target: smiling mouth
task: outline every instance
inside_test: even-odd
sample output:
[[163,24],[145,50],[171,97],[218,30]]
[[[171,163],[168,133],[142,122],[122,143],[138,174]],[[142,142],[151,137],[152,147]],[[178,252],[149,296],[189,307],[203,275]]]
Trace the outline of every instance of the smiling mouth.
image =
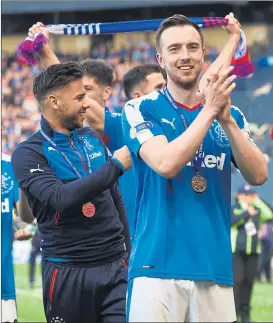
[[194,67],[190,66],[181,66],[177,68],[180,70],[187,71],[188,71],[192,69]]
[[79,114],[83,117],[85,117],[86,113],[84,112],[80,112]]

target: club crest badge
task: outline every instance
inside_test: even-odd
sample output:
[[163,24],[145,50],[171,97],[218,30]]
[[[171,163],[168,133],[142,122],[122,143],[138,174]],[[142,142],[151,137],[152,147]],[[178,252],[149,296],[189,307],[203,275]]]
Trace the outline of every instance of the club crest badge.
[[228,138],[224,130],[220,124],[216,119],[213,123],[209,130],[209,133],[212,140],[219,146],[223,148],[226,147],[230,147],[230,143]]
[[6,172],[1,175],[1,182],[2,192],[3,194],[7,194],[13,189],[14,185],[14,180],[12,180],[12,179]]

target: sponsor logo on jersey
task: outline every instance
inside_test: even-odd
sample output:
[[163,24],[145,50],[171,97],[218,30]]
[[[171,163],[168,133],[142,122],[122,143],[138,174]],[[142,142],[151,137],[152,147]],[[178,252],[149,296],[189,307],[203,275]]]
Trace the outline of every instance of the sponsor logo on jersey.
[[56,152],[58,151],[54,148],[50,146],[48,147],[48,151],[56,151]]
[[9,213],[10,211],[10,207],[9,200],[10,199],[6,198],[5,199],[1,201],[1,213]]
[[[202,165],[201,163],[201,167],[214,168],[218,168],[216,169],[223,170],[224,168],[224,166],[226,155],[225,153],[221,153],[221,156],[208,155],[204,155]],[[193,166],[191,161],[186,165],[189,166]]]
[[38,163],[38,168],[36,169],[30,169],[30,173],[39,172],[44,172],[44,170],[40,169],[40,167]]
[[102,156],[102,153],[100,152],[95,152],[89,155],[90,159],[92,159]]
[[175,118],[173,118],[172,122],[164,118],[163,119],[162,117],[161,122],[166,123],[171,125],[174,130],[175,130],[175,128],[174,124]]

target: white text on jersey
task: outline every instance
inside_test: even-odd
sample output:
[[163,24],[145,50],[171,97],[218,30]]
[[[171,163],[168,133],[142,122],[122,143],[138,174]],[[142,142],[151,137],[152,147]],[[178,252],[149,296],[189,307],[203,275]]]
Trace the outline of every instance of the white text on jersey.
[[[223,170],[225,161],[226,155],[225,153],[221,153],[221,154],[220,158],[219,156],[209,155],[205,155],[203,161],[201,165],[201,167],[213,168],[217,167],[217,169],[222,170]],[[186,165],[189,166],[193,166],[191,161]]]

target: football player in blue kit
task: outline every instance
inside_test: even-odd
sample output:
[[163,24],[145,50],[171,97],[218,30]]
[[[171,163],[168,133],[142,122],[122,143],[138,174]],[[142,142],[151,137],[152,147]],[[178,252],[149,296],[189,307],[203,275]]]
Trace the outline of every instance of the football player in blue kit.
[[[31,217],[31,213],[28,209],[22,208],[19,204],[19,188],[12,169],[11,162],[11,157],[2,151],[1,160],[1,269],[1,290],[2,318],[1,322],[16,322],[17,318],[16,301],[16,296],[14,274],[12,255],[13,227],[13,210],[19,211],[19,215],[22,215],[26,217]],[[31,238],[32,234],[23,229],[16,231],[14,239],[23,240]]]
[[232,257],[230,237],[231,215],[231,161],[235,163],[246,180],[253,185],[262,185],[267,179],[267,164],[263,155],[250,138],[246,119],[238,108],[231,106],[230,95],[235,87],[235,75],[230,75],[233,69],[230,65],[233,54],[240,40],[240,23],[230,14],[227,19],[234,21],[238,31],[234,35],[234,50],[228,63],[215,69],[203,91],[206,101],[200,104],[200,97],[195,95],[198,91],[198,81],[204,59],[204,46],[202,32],[198,26],[182,15],[175,15],[162,22],[156,33],[157,58],[160,65],[167,72],[167,84],[163,90],[155,91],[143,97],[128,101],[123,109],[122,119],[125,141],[130,150],[134,169],[137,179],[137,210],[135,235],[130,258],[127,306],[127,314],[129,322],[232,322],[236,320],[233,291]]
[[13,209],[18,206],[19,198],[19,190],[18,185],[13,173],[11,163],[10,156],[2,152],[1,169],[1,200],[1,237],[2,269],[1,286],[2,318],[1,322],[14,322],[17,320],[15,284],[12,257],[12,233],[13,235],[12,217]]
[[[111,95],[112,91],[113,77],[113,70],[104,60],[92,60],[88,59],[81,63],[85,67],[86,73],[83,79],[87,95],[90,99],[90,109],[87,110],[85,123],[93,128],[100,133],[111,153],[123,146],[125,144],[123,134],[120,113],[112,113],[107,107],[107,102]],[[123,87],[125,94],[128,99],[138,98],[164,86],[166,77],[164,71],[157,64],[144,64],[130,69],[124,76],[123,81]],[[119,186],[126,209],[129,225],[131,239],[133,239],[136,222],[135,218],[137,205],[136,192],[136,181],[139,179],[134,176],[134,170],[130,169],[118,180]],[[233,37],[236,32],[233,21],[229,22],[229,31],[231,35],[226,45],[214,63],[209,68],[200,80],[199,85],[201,91],[205,87],[207,80],[213,71],[220,63],[228,61],[232,56],[231,54],[236,47],[237,42]],[[43,64],[47,66],[60,62],[49,45],[44,47],[43,51],[39,54]],[[43,24],[38,22],[29,29],[29,36],[32,37],[37,31],[42,32],[48,39],[48,30],[44,28]]]

